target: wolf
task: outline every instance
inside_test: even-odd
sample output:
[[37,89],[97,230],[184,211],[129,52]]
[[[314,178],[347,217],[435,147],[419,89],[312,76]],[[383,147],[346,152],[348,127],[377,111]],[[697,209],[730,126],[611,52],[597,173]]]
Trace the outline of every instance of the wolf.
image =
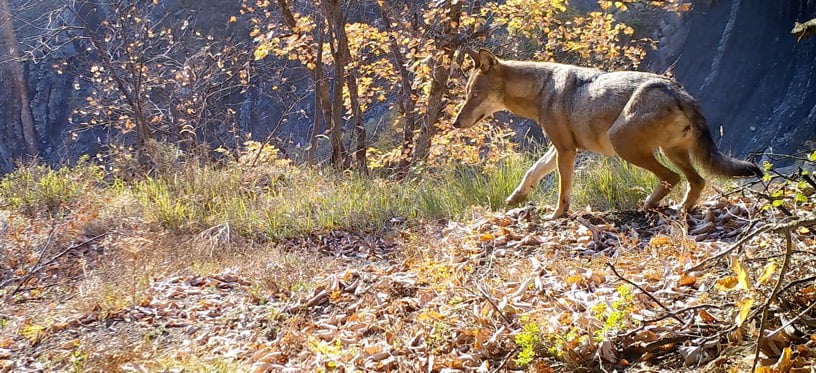
[[706,183],[695,169],[692,159],[713,173],[728,176],[763,176],[761,169],[755,164],[725,156],[717,149],[697,101],[670,77],[646,72],[626,71],[610,72],[559,63],[522,61],[500,59],[489,50],[467,51],[475,66],[469,77],[466,88],[466,98],[453,123],[455,128],[467,128],[498,111],[507,110],[517,115],[536,121],[551,140],[551,147],[526,173],[518,186],[506,200],[508,206],[521,202],[543,177],[557,168],[559,176],[558,202],[552,218],[564,217],[569,209],[575,161],[578,150],[586,150],[606,155],[615,155],[656,175],[660,183],[645,201],[644,209],[653,209],[680,181],[680,176],[659,162],[655,156],[657,148],[684,174],[689,184],[682,206],[686,211],[694,207]]

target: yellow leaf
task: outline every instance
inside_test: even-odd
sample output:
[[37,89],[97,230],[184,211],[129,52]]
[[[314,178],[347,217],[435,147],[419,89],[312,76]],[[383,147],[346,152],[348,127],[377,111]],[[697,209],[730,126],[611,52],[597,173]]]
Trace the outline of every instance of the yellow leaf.
[[490,233],[484,233],[479,236],[479,241],[482,242],[486,242],[494,240],[495,237]]
[[764,269],[762,274],[761,275],[757,280],[759,284],[762,284],[769,280],[773,273],[776,271],[777,267],[777,263],[772,261],[767,264]]
[[733,271],[737,274],[738,284],[737,289],[751,290],[750,278],[749,275],[738,258],[734,257],[732,260],[732,267]]
[[720,291],[726,291],[731,290],[737,285],[738,281],[736,276],[727,276],[716,281],[715,288]]
[[255,61],[263,59],[268,55],[270,50],[266,44],[261,44],[255,49],[254,54]]
[[799,226],[798,233],[802,234],[806,234],[810,233],[810,230],[806,227],[800,227]]
[[737,326],[742,326],[748,315],[755,300],[751,297],[745,299],[737,302],[736,304],[739,310],[739,312],[735,320]]
[[235,16],[231,16],[229,20],[229,23],[233,23],[237,22],[237,17]]
[[565,280],[566,283],[571,285],[574,284],[582,283],[584,281],[584,277],[583,276],[579,274],[575,274],[575,275],[568,276]]
[[418,320],[426,322],[437,321],[444,319],[443,315],[439,313],[434,311],[429,310],[424,312],[423,312],[418,315]]
[[792,351],[790,347],[785,347],[782,353],[777,361],[774,365],[775,371],[782,372],[789,372],[793,367],[793,362],[791,358],[792,356]]

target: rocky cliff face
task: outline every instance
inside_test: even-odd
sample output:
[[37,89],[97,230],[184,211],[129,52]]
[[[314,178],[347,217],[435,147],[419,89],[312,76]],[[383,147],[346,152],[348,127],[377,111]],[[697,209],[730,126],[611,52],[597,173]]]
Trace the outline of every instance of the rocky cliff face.
[[[694,2],[694,9],[689,14],[648,21],[659,26],[660,47],[643,68],[660,73],[673,63],[675,76],[700,101],[712,129],[722,127],[721,149],[736,155],[771,149],[779,154],[805,148],[813,148],[816,140],[816,36],[799,42],[789,33],[795,21],[803,21],[816,17],[816,0],[704,0]],[[85,99],[86,93],[73,88],[74,78],[56,73],[47,62],[26,65],[30,98],[44,159],[55,162],[63,162],[98,149],[98,138],[104,138],[104,131],[81,131],[77,142],[68,138],[67,133],[70,128],[68,118],[76,101]],[[285,123],[280,122],[282,106],[252,88],[243,98],[239,118],[242,130],[262,137],[277,123],[281,131],[291,132],[294,139],[303,139],[312,121],[305,115],[294,115]],[[0,73],[0,142],[0,173],[10,171],[14,165],[13,159],[23,153],[16,107],[10,91],[8,77]],[[203,28],[226,24],[228,16],[235,13],[199,6],[195,10]],[[183,0],[167,0],[168,12],[188,9],[199,2]],[[69,47],[61,51],[63,59],[78,53]]]
[[680,19],[666,19],[660,25],[663,32],[662,47],[654,56],[650,68],[660,72],[673,63],[675,76],[700,101],[711,128],[722,128],[721,149],[738,155],[766,150],[778,153],[785,153],[807,148],[815,148],[816,134],[816,37],[799,41],[789,33],[795,21],[803,21],[816,17],[816,0],[786,0],[778,1],[756,0],[714,0],[696,2],[693,11]]

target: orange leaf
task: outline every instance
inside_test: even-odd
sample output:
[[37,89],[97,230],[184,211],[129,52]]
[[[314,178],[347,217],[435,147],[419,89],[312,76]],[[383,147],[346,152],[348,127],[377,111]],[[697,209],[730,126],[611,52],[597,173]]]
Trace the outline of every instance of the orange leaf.
[[790,347],[785,347],[782,352],[782,353],[777,361],[774,365],[775,371],[782,372],[789,372],[793,366],[793,362],[791,358],[792,356],[792,351]]
[[690,275],[683,275],[677,283],[681,286],[691,286],[695,284],[696,282],[696,276]]
[[709,323],[709,324],[713,323],[717,321],[712,315],[702,308],[698,313],[698,315],[705,323]]
[[716,281],[715,288],[720,291],[726,291],[734,289],[738,282],[737,277],[735,276],[727,276]]

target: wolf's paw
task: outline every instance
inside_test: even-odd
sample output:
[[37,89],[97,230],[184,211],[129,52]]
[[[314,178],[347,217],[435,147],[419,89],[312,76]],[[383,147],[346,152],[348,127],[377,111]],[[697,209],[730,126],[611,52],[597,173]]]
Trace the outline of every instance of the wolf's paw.
[[547,218],[548,220],[552,220],[562,218],[568,217],[568,216],[567,212],[563,212],[559,213],[558,212],[554,212],[554,213],[548,216]]
[[511,194],[505,201],[505,203],[509,206],[514,206],[520,204],[526,197],[527,196],[523,194],[516,191]]

